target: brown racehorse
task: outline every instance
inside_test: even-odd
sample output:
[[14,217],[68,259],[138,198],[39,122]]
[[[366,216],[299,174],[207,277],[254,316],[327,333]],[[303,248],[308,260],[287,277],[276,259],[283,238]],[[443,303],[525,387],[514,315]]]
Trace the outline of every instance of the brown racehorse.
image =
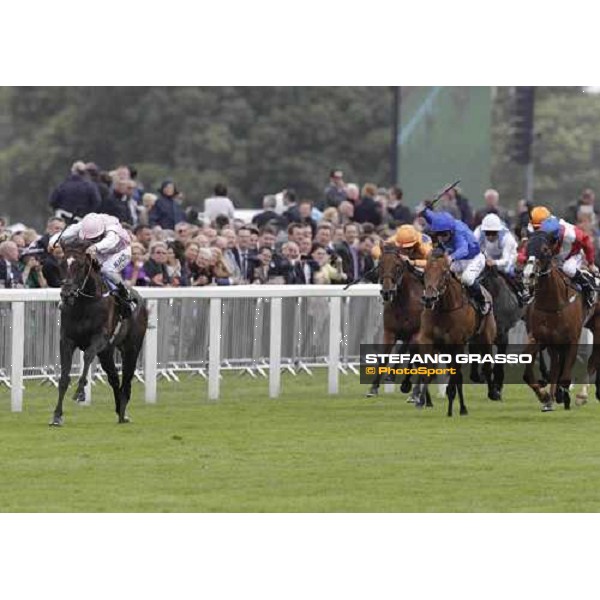
[[[384,352],[391,353],[398,340],[403,341],[403,349],[407,348],[420,328],[421,314],[423,310],[422,297],[423,290],[422,273],[408,261],[395,243],[385,243],[382,247],[378,269],[381,288],[381,295],[384,302],[384,328],[383,343],[385,347]],[[377,395],[381,378],[378,374],[367,395],[368,398]],[[402,382],[401,391],[406,392],[410,391],[410,376]],[[431,405],[431,399],[425,390],[427,405]]]
[[[463,377],[460,364],[456,362],[456,355],[465,351],[468,342],[476,345],[480,353],[491,353],[493,343],[496,337],[496,325],[494,316],[491,310],[484,316],[480,316],[469,300],[463,286],[450,269],[450,261],[442,249],[436,249],[429,255],[424,275],[424,291],[423,300],[425,307],[421,317],[421,325],[417,338],[422,351],[430,352],[436,350],[451,355],[453,361],[444,367],[454,368],[455,372],[450,377],[446,392],[448,399],[448,416],[452,416],[453,401],[458,392],[461,415],[468,415],[462,387]],[[489,364],[484,364],[483,372],[489,383],[491,376],[491,368]]]
[[[587,316],[582,295],[574,288],[567,276],[560,272],[553,258],[552,246],[546,233],[539,231],[533,234],[528,243],[529,258],[524,270],[524,280],[527,286],[534,288],[534,299],[527,312],[526,320],[528,335],[528,342],[524,352],[532,356],[533,360],[525,369],[524,380],[534,392],[543,405],[542,412],[553,411],[553,401],[562,402],[566,410],[570,409],[569,387],[571,383],[572,369],[577,356],[578,344],[584,323]],[[533,365],[537,354],[546,348],[551,360],[549,377],[550,385],[550,393],[535,377]]]

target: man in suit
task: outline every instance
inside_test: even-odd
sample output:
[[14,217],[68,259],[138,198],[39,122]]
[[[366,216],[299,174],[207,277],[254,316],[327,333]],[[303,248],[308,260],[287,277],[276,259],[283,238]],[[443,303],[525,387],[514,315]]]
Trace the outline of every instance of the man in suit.
[[354,281],[359,279],[361,275],[360,268],[358,243],[359,239],[359,226],[355,223],[347,223],[344,227],[344,241],[336,245],[335,249],[337,253],[342,259],[342,268],[347,277],[348,281]]
[[313,260],[301,257],[300,250],[297,244],[293,241],[289,241],[282,245],[282,253],[289,265],[286,274],[286,284],[290,284],[305,285],[314,283],[314,274],[316,267]]
[[238,258],[242,282],[248,282],[251,280],[253,269],[255,265],[255,258],[257,254],[257,247],[252,242],[252,233],[250,229],[246,227],[243,227],[238,230],[237,237]]
[[12,241],[5,241],[0,244],[0,288],[23,288],[22,273],[19,263],[19,250],[17,244]]

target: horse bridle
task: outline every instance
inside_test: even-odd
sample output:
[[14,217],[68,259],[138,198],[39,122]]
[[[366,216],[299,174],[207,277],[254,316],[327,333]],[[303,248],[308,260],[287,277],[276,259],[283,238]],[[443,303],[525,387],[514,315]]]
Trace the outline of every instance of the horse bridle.
[[429,309],[433,309],[437,303],[446,291],[450,278],[453,274],[450,270],[446,270],[440,280],[436,288],[430,287],[434,293],[429,295],[427,293],[427,288],[425,288],[423,293],[422,300],[425,308]]
[[69,293],[68,296],[72,296],[76,298],[81,297],[89,298],[93,300],[96,296],[85,293],[84,290],[87,284],[93,265],[93,259],[90,257],[88,270],[82,284],[74,291]]
[[396,262],[393,275],[389,275],[381,276],[381,280],[388,279],[393,279],[394,285],[391,289],[379,291],[384,302],[388,302],[392,300],[395,294],[397,293],[402,281],[407,263],[400,258],[400,253],[398,247],[388,247],[384,246],[383,254],[392,254],[396,257]]

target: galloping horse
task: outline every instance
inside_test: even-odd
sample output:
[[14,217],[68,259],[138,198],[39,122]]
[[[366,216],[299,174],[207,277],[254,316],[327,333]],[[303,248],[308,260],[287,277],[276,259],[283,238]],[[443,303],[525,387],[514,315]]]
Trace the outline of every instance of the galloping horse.
[[[403,341],[403,350],[405,350],[419,330],[423,307],[421,298],[423,291],[422,274],[401,253],[399,248],[393,243],[385,243],[382,248],[379,266],[379,282],[381,286],[381,295],[384,302],[384,330],[383,343],[385,347],[384,352],[391,353],[398,340]],[[377,395],[381,377],[377,375],[367,395],[368,398]],[[403,392],[410,392],[410,376],[407,376],[400,387]],[[427,390],[425,391],[427,404],[431,406],[431,399]]]
[[[578,343],[586,316],[586,312],[582,295],[574,287],[566,276],[560,272],[554,260],[550,240],[546,233],[540,231],[533,233],[528,243],[529,258],[524,270],[524,280],[527,286],[534,288],[533,302],[529,307],[526,320],[529,339],[524,353],[530,354],[534,359],[525,369],[524,380],[534,392],[543,405],[542,412],[553,411],[553,400],[564,403],[565,410],[570,409],[569,387],[571,383],[571,372],[576,359]],[[536,355],[546,347],[550,355],[550,393],[535,378],[533,365]]]
[[[496,267],[486,266],[481,277],[481,283],[494,299],[493,308],[497,331],[494,343],[499,353],[506,353],[508,345],[508,337],[510,329],[514,327],[522,317],[522,312],[516,294],[510,285]],[[500,400],[504,381],[504,364],[496,363],[493,368],[492,378],[488,385],[488,398],[495,401]],[[481,382],[477,363],[472,363],[471,368],[471,380],[475,382]]]
[[[456,355],[463,352],[468,341],[475,343],[480,351],[490,352],[496,335],[496,325],[492,310],[486,316],[480,316],[469,300],[463,286],[450,269],[450,262],[443,250],[438,248],[431,253],[428,259],[424,275],[424,291],[423,300],[425,308],[421,316],[421,325],[417,338],[420,346],[438,349],[452,356],[452,362],[447,366],[456,370],[450,377],[446,392],[448,399],[448,416],[452,416],[453,400],[458,392],[461,415],[467,415],[468,411],[465,404],[462,385],[463,381],[461,366],[456,360]],[[488,382],[491,376],[490,364],[485,364],[483,370]]]
[[[84,401],[89,367],[94,358],[98,357],[114,393],[115,407],[119,423],[129,422],[125,410],[131,394],[131,383],[147,327],[148,313],[142,298],[133,291],[132,295],[136,302],[136,307],[129,319],[121,321],[115,299],[107,294],[107,289],[100,276],[98,263],[84,251],[89,244],[65,244],[65,259],[62,264],[63,284],[61,290],[61,302],[60,351],[61,371],[58,400],[50,425],[59,426],[63,424],[63,399],[69,385],[73,354],[77,347],[84,351],[83,369],[73,399],[80,402]],[[122,382],[120,382],[114,359],[115,347],[119,348],[122,359]]]

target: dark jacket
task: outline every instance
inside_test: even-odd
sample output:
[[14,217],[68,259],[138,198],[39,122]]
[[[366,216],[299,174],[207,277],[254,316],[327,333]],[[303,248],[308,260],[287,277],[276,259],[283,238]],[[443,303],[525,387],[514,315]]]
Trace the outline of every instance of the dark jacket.
[[11,263],[10,269],[8,269],[5,258],[0,258],[0,287],[9,288],[18,287],[22,287],[22,275],[20,267],[18,263]]
[[186,216],[184,211],[178,203],[174,200],[165,196],[160,196],[149,213],[149,225],[152,227],[158,225],[163,229],[174,230],[175,224],[186,220]]
[[270,223],[279,229],[283,228],[285,225],[285,223],[281,217],[275,212],[271,210],[267,210],[262,212],[255,215],[252,219],[252,223],[256,225],[260,229],[261,229]]
[[286,284],[295,285],[310,284],[314,284],[314,274],[319,268],[316,262],[311,259],[302,259],[291,265],[290,263],[285,277]]
[[405,224],[412,224],[414,220],[414,215],[411,209],[407,206],[403,204],[399,203],[393,208],[388,210],[389,215],[396,225],[397,226]]
[[457,193],[456,196],[456,205],[460,212],[460,218],[469,228],[473,228],[473,212],[469,200],[465,197]]
[[[164,286],[170,283],[170,280],[167,269],[165,264],[161,264],[157,263],[151,258],[144,264],[144,270],[148,277],[152,280],[157,274],[162,273],[162,282]],[[155,285],[153,281],[148,282],[149,287]]]
[[71,175],[53,191],[50,197],[49,202],[51,207],[56,210],[60,209],[68,212],[80,218],[89,213],[100,211],[101,199],[100,194],[96,185],[79,175]]
[[117,196],[114,191],[102,202],[100,212],[116,217],[122,223],[128,223],[132,226],[132,218],[127,206],[128,196]]
[[374,199],[370,197],[363,197],[359,204],[356,205],[354,211],[354,221],[361,223],[370,223],[376,226],[380,225],[382,222],[382,216],[379,207]]
[[[335,250],[342,260],[342,270],[346,275],[349,282],[359,279],[363,275],[360,271],[360,259],[358,262],[359,272],[356,274],[355,272],[353,254],[349,244],[345,241],[335,244]],[[358,274],[358,278],[354,276]]]
[[62,278],[61,275],[58,261],[54,256],[48,255],[44,260],[42,264],[42,273],[47,282],[48,287],[57,288],[61,287]]
[[346,191],[342,188],[341,189],[331,183],[324,191],[324,200],[318,203],[316,207],[320,209],[318,210],[323,210],[329,207],[339,207],[341,202],[347,199]]

